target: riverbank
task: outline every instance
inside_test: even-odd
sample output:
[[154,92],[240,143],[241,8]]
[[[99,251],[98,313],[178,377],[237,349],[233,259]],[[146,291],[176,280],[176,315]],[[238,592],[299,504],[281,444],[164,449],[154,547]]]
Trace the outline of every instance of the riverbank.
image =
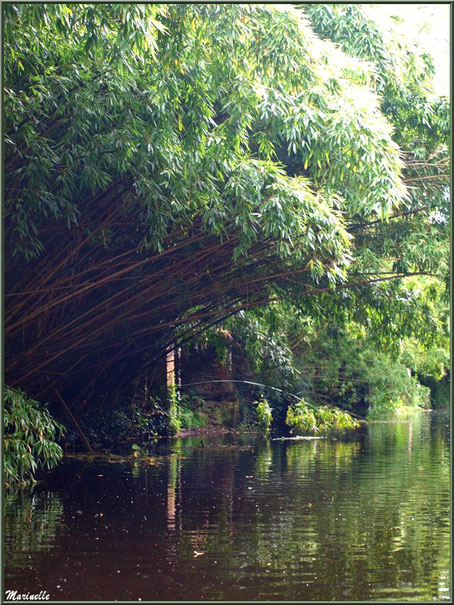
[[245,427],[235,428],[219,426],[206,426],[204,427],[198,427],[180,430],[174,437],[176,438],[212,436],[249,434],[258,434],[261,432],[257,429],[253,429],[249,427]]

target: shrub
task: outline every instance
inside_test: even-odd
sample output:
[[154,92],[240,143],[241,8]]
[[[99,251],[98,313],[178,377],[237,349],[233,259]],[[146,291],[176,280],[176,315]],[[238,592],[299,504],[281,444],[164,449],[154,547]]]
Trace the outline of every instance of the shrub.
[[327,431],[332,428],[356,428],[360,424],[352,418],[348,413],[332,406],[323,406],[316,408],[309,407],[309,403],[302,399],[299,401],[290,405],[287,411],[286,424],[291,427],[291,430],[298,433],[305,432],[320,432]]
[[140,442],[150,441],[160,435],[166,434],[168,429],[168,415],[165,404],[158,396],[149,396],[141,403],[124,401],[119,403],[114,407],[105,409],[101,415],[95,410],[88,411],[80,418],[80,423],[85,433],[94,446],[114,447],[126,440],[134,439]]
[[257,403],[257,407],[256,409],[259,426],[265,433],[269,432],[272,420],[272,410],[269,405],[268,401],[264,398],[263,393]]

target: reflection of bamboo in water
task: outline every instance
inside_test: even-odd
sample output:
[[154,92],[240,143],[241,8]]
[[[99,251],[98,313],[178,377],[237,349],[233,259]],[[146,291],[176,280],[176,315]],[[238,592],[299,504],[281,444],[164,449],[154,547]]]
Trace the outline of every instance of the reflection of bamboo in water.
[[270,444],[268,439],[265,444],[262,444],[258,451],[256,459],[256,466],[257,474],[263,478],[266,477],[270,470],[272,465],[272,452]]
[[300,472],[309,472],[316,462],[328,463],[334,468],[341,468],[352,463],[355,458],[360,452],[361,447],[360,442],[321,441],[315,440],[304,442],[296,442],[285,449],[285,456],[289,469],[293,471],[296,470]]
[[229,538],[233,538],[234,533],[233,526],[234,500],[233,494],[234,492],[234,486],[235,482],[234,473],[234,467],[232,466],[231,468],[229,486],[228,512],[228,528]]
[[235,467],[232,463],[223,467],[221,472],[216,480],[216,488],[221,490],[222,495],[216,507],[217,511],[215,518],[210,518],[210,509],[205,507],[198,511],[197,528],[192,531],[190,537],[190,541],[195,553],[199,552],[199,555],[195,554],[194,556],[199,556],[207,550],[209,544],[209,538],[212,533],[212,527],[218,527],[222,528],[222,535],[228,535],[230,543],[233,543],[234,533],[234,524],[233,520],[234,508],[234,499],[233,495],[235,482]]
[[167,527],[169,531],[176,531],[177,515],[177,491],[181,492],[181,488],[179,480],[180,478],[180,461],[177,457],[173,456],[169,458],[169,476],[167,494]]
[[194,553],[202,551],[203,552],[206,548],[208,535],[207,531],[200,530],[196,530],[191,536],[191,543]]
[[29,551],[38,551],[50,549],[59,531],[63,531],[64,527],[63,520],[64,509],[62,500],[56,493],[50,491],[30,494],[21,491],[19,497],[15,494],[9,494],[5,501],[5,533],[8,537],[15,556],[19,553]]
[[170,458],[169,465],[169,477],[167,493],[167,528],[171,531],[175,530],[176,497],[176,462],[175,458]]
[[234,465],[229,465],[224,468],[221,484],[222,486],[222,503],[225,508],[226,516],[227,532],[231,540],[234,534],[233,527],[233,500],[234,478]]

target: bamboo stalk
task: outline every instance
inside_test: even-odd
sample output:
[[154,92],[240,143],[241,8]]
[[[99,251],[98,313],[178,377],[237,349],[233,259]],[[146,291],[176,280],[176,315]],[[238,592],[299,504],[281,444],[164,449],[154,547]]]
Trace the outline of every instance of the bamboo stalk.
[[65,402],[57,389],[54,389],[59,399],[63,405],[65,410],[77,429],[83,440],[88,450],[92,453],[94,453],[92,448],[86,437],[83,432],[79,424],[69,408]]

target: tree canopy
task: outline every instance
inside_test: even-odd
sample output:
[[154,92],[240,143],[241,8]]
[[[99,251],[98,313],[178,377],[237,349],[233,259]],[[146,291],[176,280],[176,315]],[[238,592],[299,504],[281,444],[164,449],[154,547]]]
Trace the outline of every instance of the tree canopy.
[[[109,400],[146,365],[154,364],[169,347],[177,346],[238,311],[286,299],[307,314],[324,316],[346,312],[398,336],[406,325],[421,332],[419,293],[402,282],[404,276],[430,273],[447,278],[449,114],[447,101],[431,97],[432,59],[406,46],[403,38],[387,38],[358,5],[143,4],[7,4],[3,6],[5,42],[5,116],[6,368],[7,383],[26,389],[36,398],[53,399],[57,388],[80,410],[90,401]],[[402,322],[391,308],[394,303],[402,310]]]

